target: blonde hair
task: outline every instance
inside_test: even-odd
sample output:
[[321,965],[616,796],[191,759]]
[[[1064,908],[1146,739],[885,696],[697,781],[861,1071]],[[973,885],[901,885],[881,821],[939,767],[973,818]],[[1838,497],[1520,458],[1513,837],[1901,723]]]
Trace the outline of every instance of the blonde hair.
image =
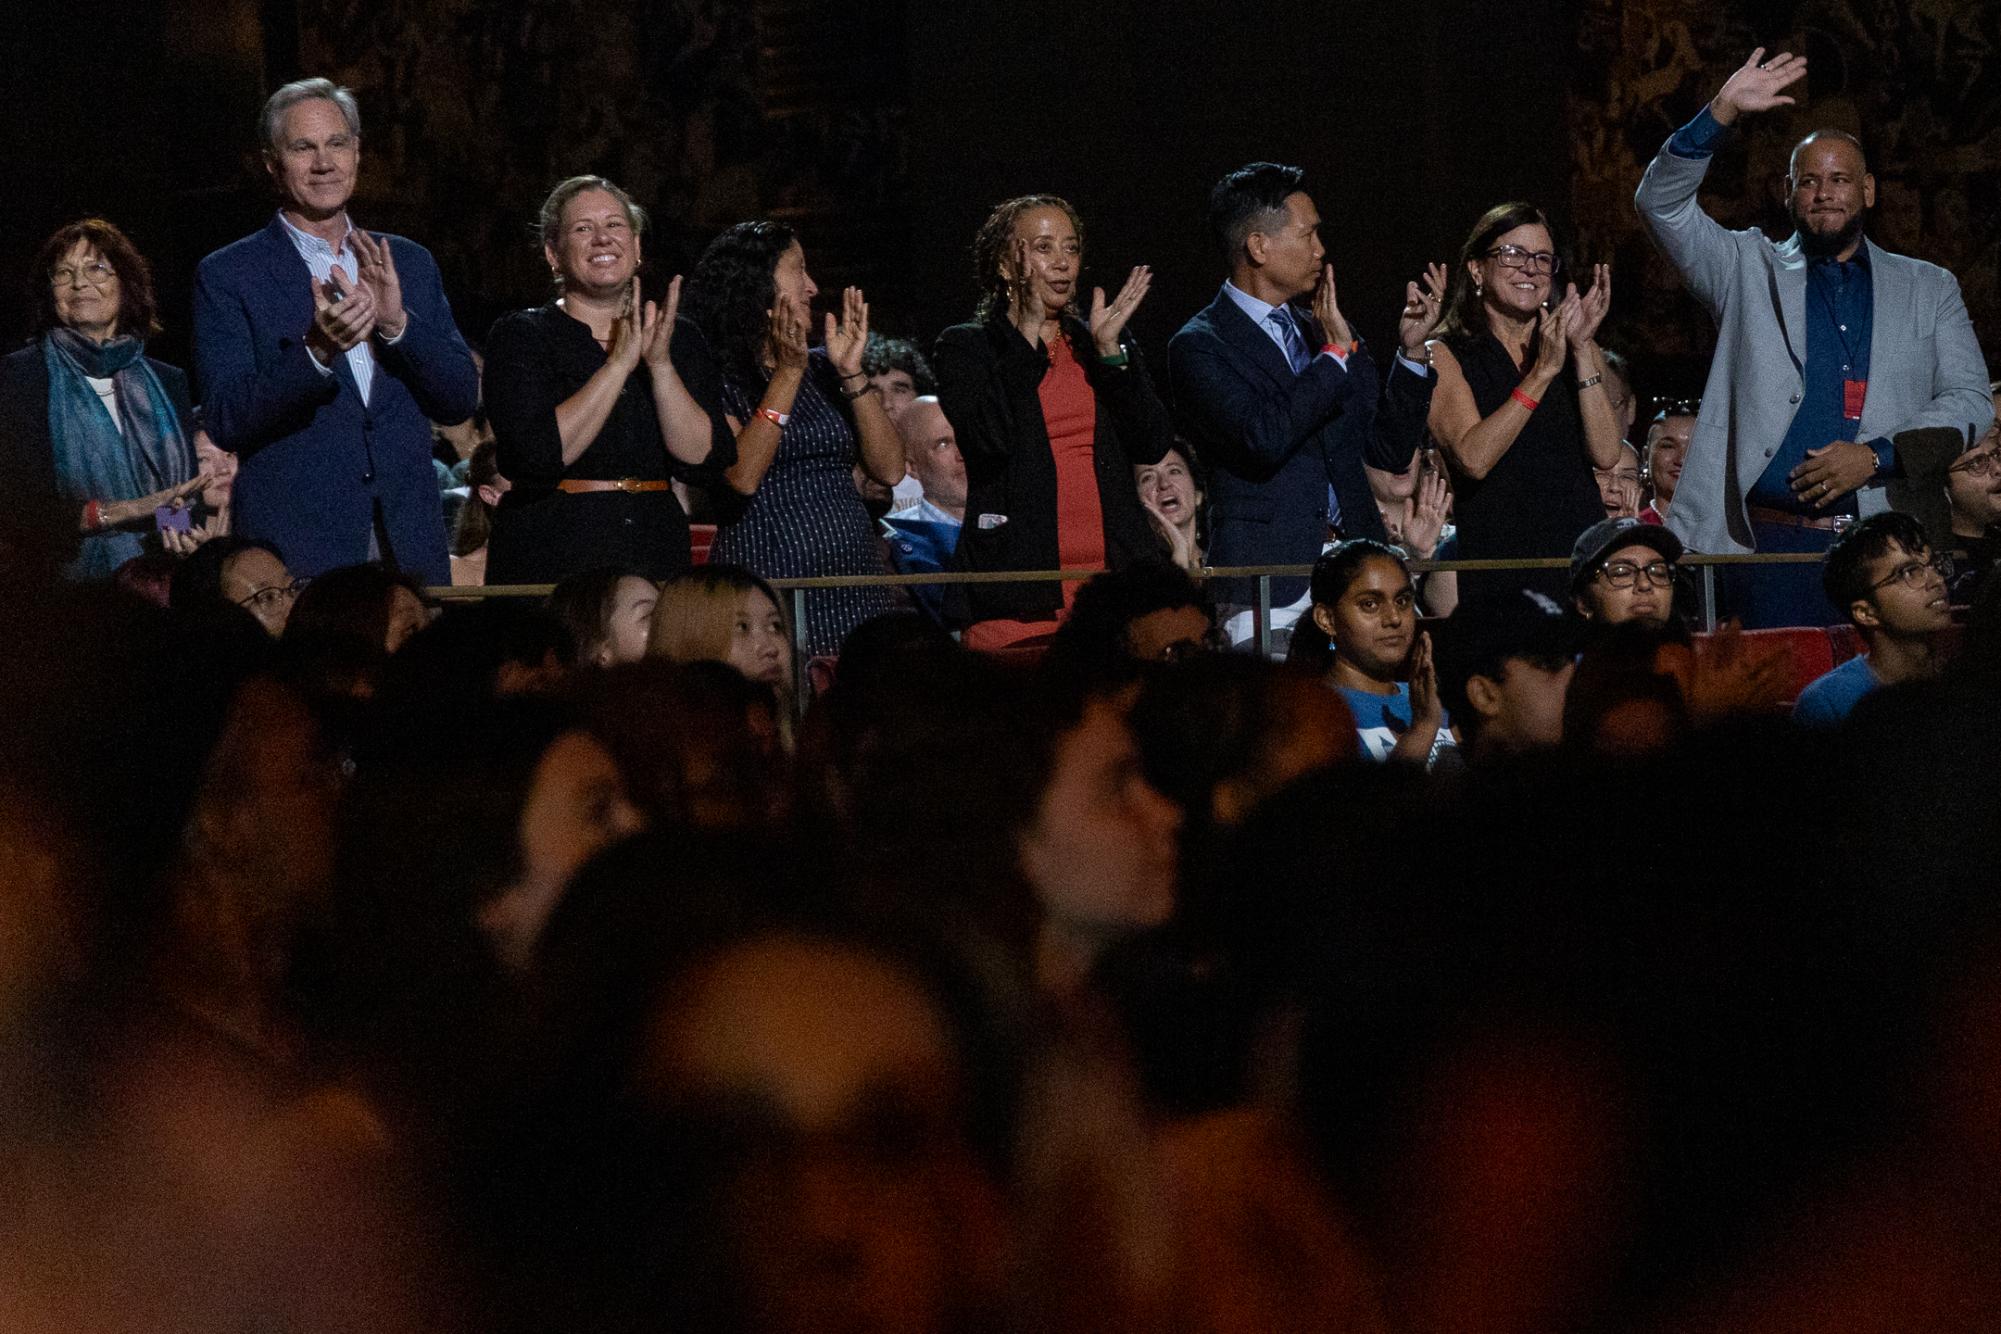
[[765,580],[748,570],[729,564],[710,564],[676,574],[662,584],[651,624],[648,654],[679,662],[726,661],[733,639],[738,610],[745,594],[756,591],[770,599],[785,627],[788,645],[792,642],[792,631],[784,602]]

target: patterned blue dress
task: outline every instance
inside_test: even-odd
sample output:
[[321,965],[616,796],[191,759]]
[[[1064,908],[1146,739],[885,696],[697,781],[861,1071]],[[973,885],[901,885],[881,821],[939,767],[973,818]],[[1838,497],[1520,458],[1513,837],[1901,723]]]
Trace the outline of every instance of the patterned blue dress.
[[[777,455],[739,517],[721,525],[711,551],[711,561],[741,565],[769,579],[889,573],[877,534],[852,478],[859,443],[850,415],[838,398],[838,377],[822,350],[815,349],[781,437]],[[806,595],[806,652],[814,655],[835,653],[846,635],[861,622],[900,605],[892,589],[859,588],[809,591]],[[721,391],[726,412],[746,423],[754,417],[763,386],[748,388],[726,377]]]

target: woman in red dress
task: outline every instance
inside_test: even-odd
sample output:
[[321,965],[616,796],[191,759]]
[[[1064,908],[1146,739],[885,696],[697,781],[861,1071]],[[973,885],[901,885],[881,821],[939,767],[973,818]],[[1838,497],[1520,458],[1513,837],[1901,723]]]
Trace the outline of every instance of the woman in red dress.
[[[1125,327],[1150,285],[1150,270],[1135,266],[1114,299],[1094,287],[1086,313],[1080,313],[1084,257],[1082,224],[1069,203],[1050,195],[1031,195],[1007,201],[994,210],[975,238],[974,259],[983,295],[974,321],[948,329],[940,336],[934,359],[941,403],[954,428],[968,471],[968,503],[953,568],[976,571],[1116,568],[1160,557],[1158,542],[1131,484],[1131,467],[1161,459],[1173,444],[1172,425]],[[966,645],[988,650],[1036,640],[1054,631],[1076,590],[1075,582],[954,585],[947,611],[966,628]]]

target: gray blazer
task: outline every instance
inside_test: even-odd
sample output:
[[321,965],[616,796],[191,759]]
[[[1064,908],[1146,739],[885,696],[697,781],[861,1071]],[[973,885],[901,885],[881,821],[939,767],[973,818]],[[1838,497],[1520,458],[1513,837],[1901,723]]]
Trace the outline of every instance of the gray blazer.
[[[1682,158],[1662,146],[1634,196],[1641,222],[1718,324],[1718,338],[1700,413],[1667,522],[1690,549],[1717,555],[1754,549],[1745,498],[1782,442],[1804,393],[1806,262],[1798,235],[1776,245],[1755,229],[1728,231],[1700,209],[1696,196],[1710,160]],[[1865,441],[1921,427],[1983,427],[1993,416],[1984,361],[1955,278],[1942,267],[1870,247],[1874,310],[1869,383],[1859,435]],[[1889,508],[1885,485],[1878,480],[1862,488],[1857,500],[1864,515]]]

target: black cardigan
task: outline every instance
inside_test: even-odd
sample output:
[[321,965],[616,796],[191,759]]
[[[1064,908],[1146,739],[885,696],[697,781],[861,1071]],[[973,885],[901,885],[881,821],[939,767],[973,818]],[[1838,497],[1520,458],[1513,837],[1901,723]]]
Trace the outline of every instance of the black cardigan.
[[[938,337],[933,360],[942,406],[955,431],[967,470],[969,493],[953,570],[1052,570],[1060,567],[1057,527],[1056,468],[1040,404],[1039,387],[1050,361],[1041,341],[1031,344],[1003,315],[949,328]],[[1173,426],[1128,331],[1120,340],[1129,360],[1124,369],[1107,366],[1098,359],[1088,327],[1067,314],[1061,322],[1096,397],[1094,456],[1108,563],[1114,569],[1165,556],[1138,497],[1131,468],[1160,460],[1174,444]],[[956,585],[948,588],[947,617],[961,624],[1000,618],[1046,621],[1062,606],[1061,584],[1049,583]]]

